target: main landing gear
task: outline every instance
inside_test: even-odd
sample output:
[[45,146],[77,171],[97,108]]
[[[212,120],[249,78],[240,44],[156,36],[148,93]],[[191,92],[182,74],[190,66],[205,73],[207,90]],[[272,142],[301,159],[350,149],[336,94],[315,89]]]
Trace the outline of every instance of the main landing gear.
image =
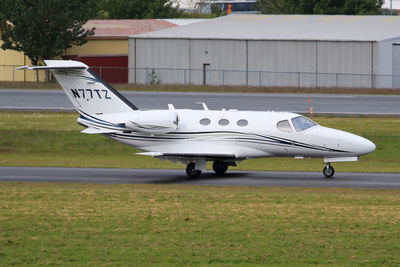
[[188,177],[193,178],[198,178],[201,174],[201,170],[199,170],[195,169],[195,164],[196,163],[192,162],[188,164],[186,170],[186,174],[187,172]]
[[218,161],[214,161],[213,166],[212,166],[215,173],[219,175],[221,175],[225,174],[228,169],[228,164],[224,162],[221,160],[216,160]]
[[[217,175],[224,175],[228,169],[229,166],[236,166],[236,163],[234,162],[225,162],[221,160],[217,160],[215,161],[214,161],[212,166],[214,171]],[[196,169],[196,164],[195,162],[191,162],[187,165],[186,172],[189,178],[197,178],[201,175],[202,171],[200,169]],[[204,166],[204,171],[205,169],[205,164]]]
[[329,164],[331,163],[327,163],[327,165],[325,166],[323,170],[323,175],[324,173],[325,177],[329,178],[333,176],[335,172],[334,168]]

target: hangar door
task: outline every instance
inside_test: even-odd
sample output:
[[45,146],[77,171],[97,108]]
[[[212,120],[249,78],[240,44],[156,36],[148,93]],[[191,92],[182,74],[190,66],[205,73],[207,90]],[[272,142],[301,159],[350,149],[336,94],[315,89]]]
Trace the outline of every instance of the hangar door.
[[86,55],[88,56],[80,55],[71,55],[69,56],[63,56],[63,59],[69,60],[68,59],[80,61],[86,64],[102,78],[106,81],[110,83],[128,83],[128,55],[98,55],[100,56],[92,55]]
[[392,63],[392,87],[395,88],[400,88],[400,43],[397,43],[392,45],[392,54],[393,58]]

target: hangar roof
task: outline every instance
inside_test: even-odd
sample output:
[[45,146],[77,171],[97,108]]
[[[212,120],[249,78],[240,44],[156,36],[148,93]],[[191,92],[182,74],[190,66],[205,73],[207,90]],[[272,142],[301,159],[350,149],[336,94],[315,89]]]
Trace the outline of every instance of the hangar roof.
[[175,28],[166,29],[132,36],[134,38],[173,38],[196,39],[230,39],[253,40],[318,40],[341,41],[381,41],[400,37],[400,16],[357,16],[335,15],[250,15],[238,14],[225,16]]
[[200,21],[203,21],[200,19],[114,19],[110,20],[104,19],[105,20],[100,19],[98,20],[89,20],[84,26],[85,29],[91,28],[95,27],[95,34],[89,39],[127,39],[127,37],[131,35],[149,32],[188,24]]

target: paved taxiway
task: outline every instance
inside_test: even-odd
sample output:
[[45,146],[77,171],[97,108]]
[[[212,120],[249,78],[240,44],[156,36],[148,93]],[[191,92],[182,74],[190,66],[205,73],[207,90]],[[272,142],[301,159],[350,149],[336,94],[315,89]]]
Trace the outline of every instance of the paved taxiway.
[[208,171],[196,179],[191,179],[187,178],[184,170],[142,169],[112,169],[90,168],[53,168],[31,167],[0,167],[0,182],[43,182],[66,183],[88,183],[111,184],[134,184],[138,183],[151,184],[172,184],[230,186],[279,186],[302,187],[322,187],[375,188],[400,189],[400,174],[396,173],[336,173],[334,179],[330,178],[324,178],[322,173],[314,172],[283,172],[261,171],[238,171],[232,170],[222,177],[217,177],[212,171]]
[[[174,104],[176,108],[181,108],[202,109],[201,105],[195,104],[198,102],[206,102],[210,109],[232,108],[242,110],[250,110],[263,111],[267,110],[280,111],[288,111],[298,113],[308,113],[311,106],[316,114],[353,114],[376,115],[400,115],[400,95],[392,95],[388,96],[380,95],[333,95],[311,94],[243,94],[221,93],[191,93],[169,92],[134,92],[122,91],[121,93],[130,100],[133,104],[142,109],[166,109],[169,103]],[[0,89],[0,109],[19,110],[56,110],[73,111],[73,107],[64,93],[60,90],[18,90]]]

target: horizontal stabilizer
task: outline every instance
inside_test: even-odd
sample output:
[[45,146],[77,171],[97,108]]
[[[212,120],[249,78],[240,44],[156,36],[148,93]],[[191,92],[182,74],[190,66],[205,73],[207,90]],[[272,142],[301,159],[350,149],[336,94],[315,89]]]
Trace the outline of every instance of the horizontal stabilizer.
[[91,134],[100,134],[113,133],[117,132],[116,130],[108,129],[97,129],[89,127],[80,132],[82,133]]
[[77,69],[84,69],[82,70],[88,69],[88,66],[83,63],[78,61],[64,60],[45,60],[46,66],[25,66],[17,68],[17,70],[21,69],[36,70],[44,69],[53,70],[61,70],[66,69],[64,70],[72,69],[70,70]]
[[23,66],[15,69],[18,70],[26,69],[29,70],[56,70],[56,69],[60,70],[65,69],[65,70],[76,69],[87,69],[87,67],[83,66],[78,66],[80,65],[75,66],[71,65],[72,66]]

